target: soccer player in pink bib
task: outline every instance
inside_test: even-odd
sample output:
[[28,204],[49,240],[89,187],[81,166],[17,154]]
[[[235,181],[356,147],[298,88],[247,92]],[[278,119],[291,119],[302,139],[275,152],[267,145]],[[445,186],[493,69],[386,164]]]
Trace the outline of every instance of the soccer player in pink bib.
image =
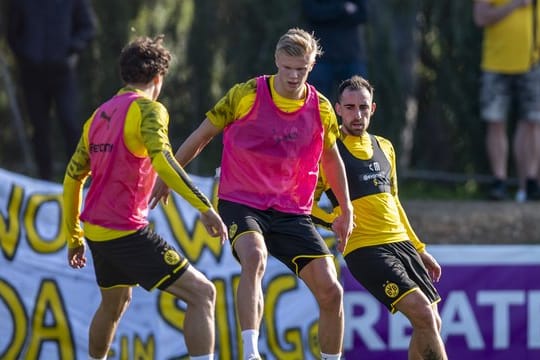
[[[342,348],[344,319],[343,314],[343,290],[338,280],[331,253],[311,221],[310,214],[320,161],[329,169],[329,182],[335,186],[336,196],[343,210],[335,225],[342,250],[352,230],[352,211],[343,164],[336,146],[336,139],[339,133],[336,116],[329,101],[306,81],[321,50],[317,41],[311,34],[296,27],[286,32],[278,41],[275,52],[276,74],[257,77],[236,85],[206,114],[206,118],[178,149],[176,159],[184,166],[197,155],[213,137],[223,131],[223,149],[219,187],[219,212],[227,226],[233,251],[241,266],[241,273],[237,296],[237,307],[242,333],[244,359],[260,359],[257,342],[264,305],[262,281],[269,254],[281,261],[307,284],[319,305],[319,341],[322,359],[339,359]],[[166,199],[167,189],[157,185],[152,200],[152,205],[162,198]]]
[[[68,166],[64,181],[64,221],[68,235],[68,262],[71,267],[80,268],[86,265],[84,236],[92,254],[96,279],[101,291],[101,302],[91,322],[89,334],[89,359],[106,359],[116,328],[131,299],[133,286],[139,285],[149,291],[156,288],[169,293],[184,301],[187,305],[184,323],[184,338],[192,360],[213,360],[215,334],[214,330],[215,287],[202,273],[197,270],[173,247],[151,229],[147,219],[150,195],[156,179],[156,172],[165,183],[182,196],[201,213],[201,219],[210,235],[220,237],[223,243],[227,237],[227,229],[208,199],[195,187],[188,176],[174,158],[168,136],[168,112],[162,104],[157,102],[171,58],[169,51],[162,45],[162,36],[152,39],[144,37],[133,41],[122,50],[120,57],[120,70],[125,86],[114,96],[99,107],[85,124],[77,149]],[[82,188],[89,174],[92,178],[81,214]]]

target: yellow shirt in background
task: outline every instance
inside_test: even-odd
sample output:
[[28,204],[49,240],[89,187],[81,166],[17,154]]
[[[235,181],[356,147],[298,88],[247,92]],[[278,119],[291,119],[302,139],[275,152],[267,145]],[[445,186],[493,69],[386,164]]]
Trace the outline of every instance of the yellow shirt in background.
[[[482,60],[481,65],[482,70],[487,71],[506,74],[518,74],[526,72],[535,64],[539,61],[539,45],[533,46],[533,27],[532,4],[524,7],[518,8],[495,24],[484,27]],[[493,6],[503,6],[512,0],[476,0],[490,3]],[[537,23],[536,30],[537,33],[536,40],[537,45],[540,39],[540,34]],[[537,19],[540,19],[540,6],[537,6],[536,11],[537,15]]]

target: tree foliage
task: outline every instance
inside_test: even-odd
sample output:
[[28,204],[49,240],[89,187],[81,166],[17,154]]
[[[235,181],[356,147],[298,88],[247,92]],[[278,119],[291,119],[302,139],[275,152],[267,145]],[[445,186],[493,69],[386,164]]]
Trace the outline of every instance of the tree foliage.
[[[367,26],[369,58],[369,77],[376,89],[377,112],[373,120],[372,132],[391,138],[399,152],[401,167],[468,173],[487,172],[483,143],[483,126],[477,115],[477,103],[481,34],[472,22],[471,1],[391,0],[383,1],[369,0],[369,22]],[[206,111],[234,84],[259,74],[275,72],[273,53],[276,41],[288,28],[302,25],[299,0],[276,0],[271,2],[251,0],[138,0],[122,1],[92,0],[100,23],[98,37],[83,55],[80,66],[81,90],[84,99],[81,110],[81,124],[98,104],[112,95],[121,86],[117,65],[118,54],[123,45],[135,36],[165,34],[165,42],[174,54],[174,62],[166,81],[161,100],[168,108],[171,116],[170,133],[172,145],[175,149],[202,120]],[[0,167],[13,169],[20,160],[15,156],[18,145],[10,129],[10,106],[5,93],[0,86],[0,127],[5,130],[0,131]],[[202,175],[212,175],[221,155],[221,142],[216,138],[187,170]],[[6,60],[12,75],[16,79],[16,65],[5,42],[5,36],[0,36],[0,53]],[[0,28],[4,34],[6,1],[0,4]]]

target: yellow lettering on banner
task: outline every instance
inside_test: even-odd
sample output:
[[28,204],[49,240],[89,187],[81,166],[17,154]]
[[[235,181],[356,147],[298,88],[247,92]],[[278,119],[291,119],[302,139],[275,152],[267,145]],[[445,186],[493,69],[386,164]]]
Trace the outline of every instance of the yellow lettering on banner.
[[126,336],[122,336],[120,340],[120,360],[129,360],[128,340]]
[[8,259],[12,259],[19,242],[20,236],[20,223],[19,216],[23,201],[23,189],[18,186],[12,186],[7,207],[7,216],[5,217],[0,214],[0,248]]
[[227,292],[227,286],[225,281],[221,279],[213,279],[213,282],[216,287],[217,296],[216,297],[216,326],[217,330],[216,334],[217,342],[220,348],[219,359],[224,360],[233,359],[232,352],[232,348],[229,323],[227,315],[228,315],[228,306],[227,299],[229,299]]
[[[17,359],[23,347],[28,324],[27,317],[22,302],[15,289],[11,287],[8,283],[0,279],[0,298],[7,306],[8,311],[12,314],[12,319],[13,331],[7,347],[4,352],[0,354],[1,359]],[[1,327],[6,328],[7,319],[2,319]]]
[[172,327],[182,332],[183,332],[183,327],[185,316],[185,310],[178,307],[179,302],[177,301],[176,297],[166,292],[161,292],[158,296],[158,306],[159,310],[162,315],[163,319]]
[[129,343],[129,338],[125,335],[120,338],[120,349],[119,360],[128,360],[132,359],[141,360],[151,360],[155,359],[155,338],[152,336],[149,337],[146,344],[143,341],[139,336],[135,336],[133,340],[132,348],[130,348]]
[[142,339],[136,336],[134,340],[134,355],[131,359],[144,360],[151,360],[155,358],[155,339],[152,335],[148,338],[145,344]]
[[[235,318],[236,340],[237,345],[238,343],[237,352],[239,354],[238,358],[243,358],[243,353],[241,343],[242,345],[241,331],[242,331],[238,316],[236,315]],[[237,290],[239,285],[240,279],[240,277],[241,276],[237,275],[232,277],[231,282],[233,290],[233,297],[235,304],[235,315],[236,313],[237,315],[236,306],[237,302],[238,304]]]
[[44,342],[53,342],[57,344],[61,359],[67,360],[71,359],[75,359],[74,342],[70,332],[69,324],[59,291],[55,283],[50,280],[45,280],[42,284],[37,296],[34,312],[31,322],[32,323],[30,337],[28,341],[28,349],[26,359],[39,359],[40,351]]
[[[36,252],[44,254],[49,253],[54,253],[62,249],[65,244],[65,231],[61,220],[62,212],[61,199],[61,194],[49,195],[37,194],[28,197],[27,209],[24,215],[24,223],[28,236],[29,244]],[[37,214],[41,207],[50,202],[58,207],[59,220],[55,223],[58,226],[55,238],[48,240],[43,239],[36,229],[36,222]]]
[[324,236],[323,239],[328,247],[330,249],[334,248],[337,246],[337,242],[335,236]]
[[297,288],[297,280],[296,276],[290,275],[283,275],[273,279],[268,285],[265,294],[265,306],[264,317],[266,326],[268,330],[267,339],[269,347],[277,359],[302,359],[304,356],[304,351],[302,345],[302,337],[300,329],[287,329],[284,335],[286,342],[293,346],[288,346],[291,350],[287,351],[280,345],[278,337],[278,331],[275,326],[277,322],[276,317],[276,310],[278,306],[279,297],[285,292],[293,290]]
[[[164,320],[172,327],[183,333],[184,331],[185,310],[178,307],[179,301],[172,295],[168,293],[164,292],[160,292],[158,296],[158,308],[161,315]],[[188,353],[182,355],[173,357],[180,359],[188,359]],[[183,339],[179,336],[178,340]]]
[[314,358],[318,358],[320,355],[320,344],[318,340],[318,320],[315,320],[309,327],[309,332],[308,334],[309,338],[308,343],[309,349]]
[[194,226],[191,234],[187,231],[184,219],[180,216],[177,204],[173,197],[170,197],[168,205],[162,205],[164,213],[173,234],[179,243],[184,254],[189,261],[195,263],[199,258],[202,252],[206,247],[210,249],[213,254],[217,257],[221,254],[222,248],[219,238],[210,237],[201,221],[197,220]]

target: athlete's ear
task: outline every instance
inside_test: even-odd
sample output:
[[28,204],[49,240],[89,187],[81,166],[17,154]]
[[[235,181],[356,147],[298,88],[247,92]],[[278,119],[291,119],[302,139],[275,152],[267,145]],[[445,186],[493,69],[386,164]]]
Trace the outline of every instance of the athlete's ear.
[[152,94],[152,96],[153,100],[157,100],[161,92],[162,87],[163,83],[163,75],[159,74],[157,74],[152,80],[153,89]]
[[314,59],[308,67],[308,73],[312,71],[316,64],[315,60]]
[[377,107],[375,102],[373,102],[372,105],[371,111],[371,115],[373,115],[376,109],[376,107]]
[[337,115],[341,116],[341,106],[339,102],[340,101],[336,101],[336,102],[334,106],[335,111]]

